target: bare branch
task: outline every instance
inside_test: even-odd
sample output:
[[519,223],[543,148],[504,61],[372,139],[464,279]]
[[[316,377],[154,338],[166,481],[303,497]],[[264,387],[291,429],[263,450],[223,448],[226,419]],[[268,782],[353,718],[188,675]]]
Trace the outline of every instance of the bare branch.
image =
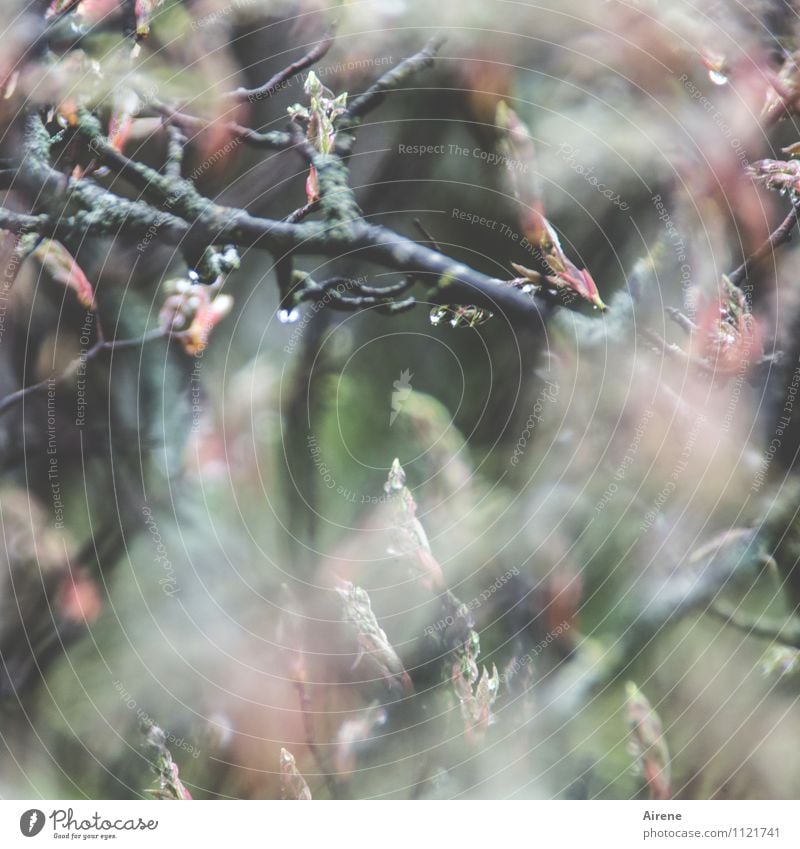
[[395,67],[384,74],[362,94],[354,98],[350,103],[344,117],[352,123],[356,123],[365,115],[380,105],[384,99],[387,92],[397,89],[406,82],[409,77],[433,65],[435,55],[443,44],[446,38],[438,35],[428,41],[421,51],[401,62]]
[[[274,150],[282,150],[291,146],[290,134],[277,131],[261,133],[232,121],[221,122],[222,127],[234,138],[255,148]],[[156,99],[151,98],[150,103],[152,107],[166,122],[174,124],[187,131],[198,132],[212,128],[214,123],[174,108]]]
[[391,315],[411,309],[417,304],[415,298],[411,297],[396,301],[392,296],[406,292],[413,285],[413,280],[409,278],[397,284],[381,288],[366,285],[356,280],[342,277],[332,277],[317,285],[308,275],[302,275],[298,272],[302,279],[299,286],[290,292],[283,302],[284,308],[290,308],[307,301],[320,303],[334,310],[351,311],[374,307],[377,312]]
[[781,245],[789,241],[800,216],[800,206],[793,203],[792,209],[776,230],[770,235],[762,245],[758,248],[737,268],[728,275],[730,282],[738,286],[745,279],[756,264],[772,254]]
[[[299,151],[313,163],[318,175],[323,221],[296,221],[308,214],[305,208],[283,221],[254,217],[244,210],[219,206],[199,193],[192,182],[161,173],[122,154],[105,137],[96,118],[85,111],[79,115],[77,131],[85,136],[94,155],[153,201],[128,200],[87,179],[72,180],[49,165],[49,149],[53,142],[37,113],[29,116],[26,141],[29,151],[18,167],[19,184],[37,204],[34,217],[6,211],[0,213],[0,222],[13,229],[28,228],[47,236],[79,239],[123,233],[130,238],[142,238],[181,248],[190,257],[213,244],[230,244],[237,247],[266,249],[278,256],[297,254],[321,254],[331,257],[354,253],[428,284],[427,298],[434,303],[476,306],[504,316],[511,324],[530,327],[542,321],[541,302],[442,254],[383,227],[365,222],[349,185],[346,165],[338,155],[322,155],[294,130]],[[351,105],[350,121],[368,109],[411,73],[430,64],[441,39],[433,39],[421,53],[403,62],[377,82]],[[367,300],[341,305],[343,309],[377,306],[389,312],[410,308],[412,301],[388,303]],[[288,147],[294,139],[287,132],[275,141],[280,147]],[[180,124],[185,118],[167,109],[165,117]],[[369,299],[381,297],[360,292],[357,297]]]
[[295,210],[284,218],[284,222],[292,224],[301,222],[310,215],[319,210],[320,206],[320,202],[317,200],[306,204],[303,206]]
[[687,333],[690,334],[697,332],[699,328],[697,324],[690,318],[678,309],[671,307],[666,307],[665,310],[672,320]]
[[441,248],[438,243],[427,228],[423,224],[419,218],[416,217],[412,220],[415,226],[422,236],[430,245],[433,249],[441,253]]
[[167,160],[165,168],[165,174],[168,178],[180,180],[182,176],[182,169],[185,147],[187,143],[187,139],[179,127],[174,124],[166,123],[168,138]]
[[781,623],[765,620],[761,617],[753,617],[718,603],[706,608],[706,613],[737,629],[745,632],[750,636],[766,639],[791,648],[800,649],[800,620],[796,617],[786,622]]
[[0,414],[14,407],[26,399],[52,386],[53,382],[62,383],[75,376],[81,366],[97,357],[102,353],[140,346],[159,339],[165,339],[171,336],[177,336],[159,328],[148,332],[139,337],[120,340],[105,341],[101,338],[80,357],[73,360],[64,371],[58,375],[49,377],[11,393],[0,399]]
[[238,103],[255,102],[273,96],[283,85],[290,78],[308,68],[324,57],[333,45],[335,38],[335,25],[325,33],[322,40],[303,57],[277,73],[261,86],[250,89],[241,87],[233,91],[226,93],[225,97]]

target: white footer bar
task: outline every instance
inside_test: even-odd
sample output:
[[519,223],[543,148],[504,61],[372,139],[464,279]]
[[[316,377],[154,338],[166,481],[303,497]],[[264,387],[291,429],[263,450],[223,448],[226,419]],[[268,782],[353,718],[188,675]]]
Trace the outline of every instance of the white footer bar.
[[514,846],[531,847],[661,847],[800,847],[800,803],[793,801],[618,802],[614,801],[454,801],[394,802],[388,801],[291,803],[287,802],[194,801],[178,802],[134,801],[63,802],[0,801],[0,847],[82,844],[147,847],[204,847],[277,849],[363,849],[366,845],[389,849],[465,846],[486,849],[512,841]]

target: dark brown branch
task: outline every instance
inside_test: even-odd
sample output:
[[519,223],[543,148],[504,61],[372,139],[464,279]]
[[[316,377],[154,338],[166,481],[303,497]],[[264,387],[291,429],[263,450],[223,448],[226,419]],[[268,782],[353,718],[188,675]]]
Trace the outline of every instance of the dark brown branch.
[[394,296],[406,293],[413,284],[413,279],[407,278],[399,283],[380,288],[368,285],[354,279],[342,277],[332,277],[319,284],[307,276],[303,279],[301,275],[300,283],[292,290],[290,286],[283,303],[288,309],[304,302],[317,302],[335,310],[352,311],[374,307],[379,313],[390,315],[412,309],[416,304],[416,299],[410,296],[397,301]]
[[309,165],[314,167],[317,175],[320,208],[325,219],[330,223],[337,222],[346,223],[361,219],[361,214],[352,189],[349,185],[347,167],[337,153],[323,154],[307,139],[304,130],[297,121],[291,121],[289,130],[293,145],[292,149],[301,155]]
[[335,37],[335,26],[325,33],[322,40],[303,57],[277,73],[261,86],[250,89],[241,87],[233,91],[226,93],[225,97],[238,103],[255,102],[272,96],[281,89],[285,82],[295,75],[310,67],[324,57],[333,45]]
[[[232,138],[239,140],[253,147],[261,149],[280,150],[288,148],[291,144],[291,139],[287,133],[275,131],[264,133],[259,132],[232,121],[224,121],[220,125],[231,134]],[[198,132],[214,127],[214,122],[205,120],[174,108],[156,99],[150,99],[151,107],[166,121],[176,125],[187,131]]]
[[86,136],[90,149],[101,163],[110,169],[115,175],[123,177],[135,188],[158,203],[164,203],[172,197],[179,198],[172,204],[180,210],[185,194],[197,196],[192,184],[174,176],[168,162],[167,173],[163,175],[148,166],[131,159],[111,144],[101,132],[99,123],[92,115],[83,115],[78,126],[79,131]]
[[168,139],[167,144],[167,160],[165,168],[165,175],[171,179],[180,180],[182,176],[182,169],[185,147],[187,143],[187,139],[180,128],[175,124],[171,124],[167,122],[166,127]]
[[779,226],[760,247],[755,250],[742,264],[728,275],[730,282],[739,287],[755,265],[765,258],[773,254],[776,249],[789,240],[800,216],[800,207],[794,203],[790,212]]
[[692,357],[676,344],[667,342],[659,333],[647,327],[639,328],[639,334],[659,351],[662,355],[671,357],[685,364],[693,364],[704,371],[710,371],[709,364],[702,360]]
[[96,196],[97,210],[70,216],[49,215],[23,216],[5,211],[0,216],[0,223],[26,224],[42,234],[56,238],[60,236],[116,235],[122,230],[132,238],[148,238],[174,247],[182,245],[189,237],[203,244],[232,244],[238,247],[266,249],[274,253],[322,254],[330,256],[360,252],[364,258],[427,281],[431,288],[427,296],[433,303],[475,305],[503,315],[513,325],[531,328],[542,322],[541,307],[536,301],[500,280],[493,279],[467,266],[381,226],[369,224],[359,219],[342,226],[320,222],[291,223],[255,217],[243,210],[223,208],[209,202],[203,216],[190,224],[179,216],[160,211],[141,201],[127,201],[95,186],[86,185],[82,193],[86,201]]
[[50,217],[44,214],[34,215],[16,212],[0,206],[0,230],[5,230],[18,234],[26,232],[41,232],[50,226]]
[[54,215],[23,216],[5,211],[0,216],[0,226],[23,225],[54,238],[60,235],[116,235],[122,228],[131,237],[147,238],[173,246],[182,245],[190,236],[199,243],[261,248],[277,253],[321,254],[338,256],[345,252],[360,252],[367,259],[426,280],[432,288],[428,296],[435,303],[475,305],[503,315],[514,325],[533,327],[541,321],[540,308],[536,301],[505,284],[383,227],[356,220],[344,227],[318,222],[290,223],[250,216],[246,211],[221,208],[209,202],[203,216],[190,224],[178,216],[160,211],[141,201],[127,201],[88,183],[82,191],[84,200],[96,199],[97,211],[80,213],[73,217]]
[[[730,378],[737,374],[741,367],[732,368],[723,366],[721,363],[700,358],[684,351],[680,346],[666,341],[660,334],[648,327],[638,329],[639,335],[653,345],[660,353],[686,365],[694,367],[699,371],[715,379],[725,379]],[[678,311],[668,308],[667,312],[683,329],[690,333],[696,332],[697,328],[691,320]],[[753,365],[776,361],[781,355],[779,351],[775,354],[766,354],[754,360]]]
[[422,236],[429,244],[433,249],[441,253],[441,247],[432,235],[423,224],[419,218],[416,217],[412,220],[415,226],[421,234]]
[[665,310],[672,320],[685,332],[690,335],[698,331],[698,325],[690,318],[678,309],[671,307],[666,307]]
[[[797,561],[798,521],[800,489],[800,479],[794,478],[781,489],[780,497],[774,500],[770,509],[753,528],[725,532],[693,552],[683,565],[683,580],[674,585],[670,582],[665,583],[662,589],[654,593],[634,620],[605,654],[603,662],[594,666],[592,671],[571,694],[571,699],[583,701],[591,694],[611,682],[645,652],[664,631],[688,615],[710,613],[720,618],[720,612],[713,609],[725,591],[733,588],[743,592],[749,590],[766,569],[778,569],[782,586],[787,588],[790,605],[794,610],[800,610],[800,602],[792,596],[791,581]],[[777,633],[790,646],[795,647],[795,636],[800,644],[800,627],[796,620],[778,629],[765,623],[754,630],[750,621],[747,630],[757,636],[775,639]],[[725,616],[726,621],[738,628],[742,617]]]
[[306,204],[290,213],[284,220],[284,222],[292,224],[301,222],[310,215],[319,210],[320,206],[320,202],[317,200]]
[[96,343],[81,356],[73,360],[64,371],[57,375],[49,377],[11,393],[0,399],[0,414],[14,407],[27,398],[50,387],[53,382],[60,383],[65,381],[76,375],[80,366],[94,359],[102,353],[141,346],[158,339],[164,339],[171,335],[176,336],[161,329],[157,329],[144,334],[140,337],[121,340],[104,341],[101,336]]
[[[429,284],[428,299],[435,303],[477,306],[502,315],[516,325],[531,328],[542,320],[540,303],[512,287],[390,230],[364,221],[348,184],[346,167],[338,155],[321,155],[304,142],[301,153],[312,160],[318,173],[324,221],[294,223],[253,217],[244,210],[223,207],[200,195],[189,181],[177,181],[125,156],[108,143],[93,116],[83,113],[78,128],[87,138],[94,152],[117,173],[123,174],[166,210],[155,208],[144,200],[127,200],[86,179],[70,180],[49,165],[50,137],[37,114],[30,115],[26,142],[29,152],[20,165],[20,182],[48,217],[25,220],[7,212],[6,219],[35,228],[44,235],[80,238],[120,234],[201,251],[214,244],[261,248],[278,255],[319,253],[329,256],[360,253],[363,257]],[[428,66],[441,39],[434,39],[418,55],[401,63],[354,103],[353,115],[378,102],[384,93],[417,69]]]
[[791,648],[800,649],[800,621],[796,618],[783,623],[764,621],[759,617],[755,618],[728,608],[719,604],[709,605],[705,612],[715,618],[754,637],[765,639]]
[[423,49],[413,56],[409,57],[384,74],[362,94],[354,98],[350,103],[344,118],[351,122],[356,122],[369,112],[381,104],[387,92],[399,88],[410,76],[433,65],[435,55],[445,41],[444,36],[436,36],[427,42]]
[[137,33],[137,25],[136,0],[124,0],[121,4],[121,28],[122,32],[125,37],[136,37]]
[[769,550],[774,544],[773,534],[762,525],[759,529],[740,529],[721,535],[691,554],[682,565],[683,575],[680,581],[667,581],[647,598],[633,621],[629,623],[606,649],[598,662],[594,638],[586,641],[577,651],[591,656],[590,671],[576,684],[569,667],[564,667],[564,685],[552,685],[556,691],[563,686],[562,709],[571,711],[615,680],[654,645],[655,641],[669,629],[687,616],[705,613],[728,588],[745,591],[751,587],[771,560]]

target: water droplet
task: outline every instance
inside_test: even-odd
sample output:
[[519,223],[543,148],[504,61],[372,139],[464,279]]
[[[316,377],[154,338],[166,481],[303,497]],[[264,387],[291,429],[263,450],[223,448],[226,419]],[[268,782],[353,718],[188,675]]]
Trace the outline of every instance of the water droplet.
[[283,324],[288,324],[296,322],[299,319],[300,315],[299,311],[294,307],[292,310],[282,309],[278,311],[278,321]]
[[436,326],[440,324],[447,315],[448,311],[446,307],[436,306],[431,309],[429,317],[431,325]]
[[728,84],[728,79],[727,75],[719,71],[711,69],[709,72],[709,77],[712,83],[720,86]]

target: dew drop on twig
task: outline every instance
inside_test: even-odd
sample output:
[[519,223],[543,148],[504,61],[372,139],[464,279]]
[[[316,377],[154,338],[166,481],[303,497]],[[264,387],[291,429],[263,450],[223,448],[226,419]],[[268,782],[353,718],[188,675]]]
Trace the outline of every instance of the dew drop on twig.
[[290,324],[296,322],[299,318],[300,314],[296,307],[290,310],[284,309],[280,309],[277,314],[279,322],[283,324]]
[[430,313],[430,321],[431,325],[436,326],[440,324],[446,316],[447,312],[444,308],[440,307],[434,307]]

